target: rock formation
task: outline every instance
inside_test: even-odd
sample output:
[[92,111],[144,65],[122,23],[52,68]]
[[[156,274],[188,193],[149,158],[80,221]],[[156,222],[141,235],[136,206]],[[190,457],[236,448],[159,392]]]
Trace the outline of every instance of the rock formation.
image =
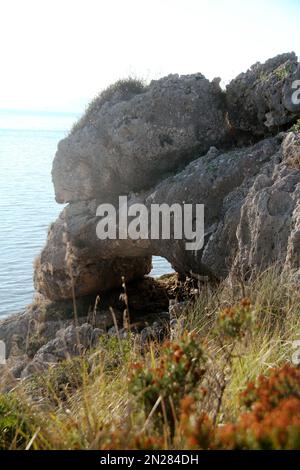
[[[185,240],[151,240],[149,235],[149,240],[98,240],[96,233],[97,218],[96,209],[101,200],[93,200],[86,202],[73,203],[65,208],[58,222],[54,224],[49,234],[47,246],[41,255],[40,264],[36,271],[35,283],[37,290],[45,296],[52,299],[67,298],[72,296],[71,284],[66,259],[66,246],[62,241],[57,246],[57,240],[63,240],[64,231],[67,232],[73,256],[77,263],[74,268],[74,278],[76,295],[98,293],[107,289],[107,279],[103,284],[95,271],[91,274],[91,265],[98,267],[101,276],[102,269],[112,269],[119,262],[119,274],[127,274],[119,261],[126,252],[125,262],[130,269],[129,259],[135,261],[138,254],[141,260],[147,259],[153,254],[163,256],[171,262],[176,271],[187,275],[191,269],[194,273],[210,274],[215,278],[223,279],[228,275],[237,250],[238,242],[236,232],[240,217],[240,213],[247,194],[254,182],[256,176],[269,164],[274,165],[279,161],[280,143],[278,139],[272,138],[261,141],[252,147],[232,151],[224,154],[212,149],[204,156],[200,157],[174,176],[168,178],[151,190],[140,195],[131,197],[129,205],[139,202],[150,208],[151,204],[168,204],[199,201],[205,205],[205,217],[206,243],[203,249],[196,252],[185,251]],[[112,284],[115,280],[109,272],[107,276]]]
[[[222,92],[216,79],[211,83],[199,74],[185,77],[171,76],[151,83],[148,87],[130,90],[130,81],[126,95],[118,93],[118,87],[113,88],[109,96],[98,98],[84,117],[67,138],[60,142],[53,166],[53,179],[57,201],[69,203],[50,230],[46,247],[37,261],[35,273],[35,288],[46,297],[55,300],[72,297],[72,283],[74,283],[76,297],[105,291],[120,284],[122,274],[129,281],[140,277],[149,272],[151,255],[160,255],[168,259],[176,270],[183,275],[190,273],[207,274],[216,279],[223,279],[236,268],[244,275],[250,271],[263,268],[275,262],[285,265],[292,227],[297,225],[294,212],[297,205],[297,184],[299,176],[296,164],[292,165],[287,160],[295,161],[299,143],[298,133],[270,137],[295,122],[300,111],[286,106],[293,82],[298,77],[299,65],[294,53],[280,55],[262,64],[256,64],[247,72],[240,75],[228,85],[226,93]],[[200,203],[205,205],[205,243],[203,249],[196,252],[186,251],[182,240],[150,240],[109,240],[100,241],[96,235],[97,216],[96,211],[99,204],[106,202],[116,203],[119,195],[129,195],[129,205],[137,203],[149,204]],[[265,138],[253,145],[260,135]]]
[[255,135],[265,135],[269,132],[277,132],[283,126],[290,124],[295,119],[295,115],[299,112],[299,106],[293,105],[292,100],[292,95],[293,91],[292,84],[295,80],[300,78],[300,66],[294,53],[283,54],[269,60],[263,64],[258,63],[253,65],[247,72],[241,74],[228,85],[226,95],[229,120],[233,128],[249,132]]
[[[152,82],[145,87],[135,82],[120,82],[96,99],[68,137],[59,143],[52,174],[57,202],[68,203],[50,229],[46,245],[36,261],[34,283],[41,303],[72,305],[73,294],[79,303],[115,288],[120,288],[123,275],[128,283],[142,278],[151,270],[151,256],[158,255],[165,257],[180,275],[204,275],[216,281],[237,275],[241,278],[246,278],[275,263],[282,269],[300,270],[300,130],[297,121],[300,116],[300,104],[293,100],[296,81],[300,79],[300,66],[294,53],[280,55],[262,64],[256,64],[235,79],[222,92],[218,78],[210,82],[200,74],[180,77],[176,75]],[[149,208],[153,204],[196,203],[205,205],[205,234],[203,247],[197,251],[185,251],[185,240],[130,239],[100,240],[96,234],[97,220],[96,209],[101,202],[117,205],[119,196],[129,195],[129,206],[140,202]],[[70,339],[75,333],[82,338],[83,348],[92,343],[103,329],[100,325],[84,326],[87,321],[83,314],[80,325],[71,328],[69,315],[62,323],[46,327],[46,340],[41,350],[35,352],[37,363],[43,357],[52,358],[65,342],[70,353]],[[41,307],[35,311],[0,325],[0,339],[9,337],[10,351],[40,313]],[[25,376],[32,369],[26,365]],[[23,369],[18,363],[17,370]]]

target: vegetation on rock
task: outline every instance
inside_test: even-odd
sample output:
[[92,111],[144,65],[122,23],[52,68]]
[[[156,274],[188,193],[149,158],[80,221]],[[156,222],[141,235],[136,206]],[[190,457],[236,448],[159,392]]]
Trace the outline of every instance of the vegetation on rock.
[[141,93],[145,91],[146,87],[145,83],[141,80],[136,78],[129,77],[126,79],[121,79],[116,82],[105,89],[90,102],[84,114],[73,126],[71,130],[71,134],[89,124],[93,124],[93,123],[97,116],[97,114],[103,105],[108,102],[115,98],[119,101],[125,101],[131,98],[136,95]]

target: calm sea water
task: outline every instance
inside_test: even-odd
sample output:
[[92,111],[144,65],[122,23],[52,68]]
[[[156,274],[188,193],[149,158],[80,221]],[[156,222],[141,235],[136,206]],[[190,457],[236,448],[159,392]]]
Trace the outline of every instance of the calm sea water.
[[[0,318],[23,309],[32,299],[34,291],[33,286],[33,261],[45,243],[48,226],[56,218],[63,207],[55,202],[53,188],[51,180],[51,167],[58,141],[63,138],[75,117],[66,115],[36,115],[20,113],[16,114],[0,111]],[[152,275],[157,276],[171,271],[170,265],[162,258],[154,257]]]

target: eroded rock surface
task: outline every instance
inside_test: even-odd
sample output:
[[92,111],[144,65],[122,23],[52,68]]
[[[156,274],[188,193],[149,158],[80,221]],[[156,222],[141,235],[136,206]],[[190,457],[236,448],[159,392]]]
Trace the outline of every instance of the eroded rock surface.
[[244,201],[236,234],[238,242],[238,248],[235,262],[237,267],[241,270],[242,277],[247,277],[251,274],[265,269],[273,264],[285,268],[293,267],[299,269],[299,240],[300,234],[299,230],[300,176],[300,168],[291,167],[287,162],[287,153],[293,161],[293,157],[297,152],[297,140],[293,140],[293,134],[288,134],[285,138],[279,156],[280,160],[275,159],[275,165],[271,164],[266,165],[255,179],[253,184]]
[[228,84],[226,92],[229,120],[233,128],[249,132],[255,135],[265,135],[270,132],[277,132],[281,127],[294,121],[296,115],[300,116],[300,104],[293,104],[292,99],[293,92],[292,83],[296,80],[300,78],[300,68],[295,53],[285,53],[269,60],[263,64],[259,63],[255,64],[246,72],[241,74]]
[[101,106],[97,113],[90,119],[59,143],[53,166],[52,174],[57,202],[70,202],[88,200],[95,198],[108,198],[118,194],[124,194],[149,188],[170,172],[194,158],[196,152],[205,153],[211,145],[219,145],[226,139],[228,128],[225,118],[224,94],[216,81],[210,82],[200,74],[188,76],[172,75],[153,82],[141,92],[134,96],[130,95],[130,99],[114,100],[113,96]]
[[[114,254],[110,256],[100,249],[96,251],[89,244],[88,239],[95,235],[96,228],[90,226],[88,207],[92,210],[95,205],[95,200],[90,203],[76,206],[76,217],[72,217],[71,228],[67,223],[71,221],[69,215],[73,213],[74,206],[68,206],[61,215],[59,221],[55,222],[49,232],[46,246],[35,262],[34,284],[37,291],[49,299],[56,300],[72,298],[74,292],[76,297],[84,296],[95,293],[100,293],[121,286],[123,276],[127,282],[141,278],[150,272],[152,265],[151,256],[144,255],[129,257],[123,252],[120,257]],[[69,230],[73,228],[73,223],[76,223],[76,230],[83,230],[82,236],[85,245],[73,241],[65,242],[66,232],[70,236]],[[87,237],[83,237],[84,232]]]
[[[296,54],[286,53],[269,60],[264,64],[256,64],[229,84],[225,93],[220,90],[218,79],[210,82],[200,74],[185,76],[173,75],[151,83],[148,87],[137,87],[129,82],[127,91],[115,89],[104,98],[100,96],[66,139],[60,142],[53,166],[53,180],[58,202],[70,202],[49,231],[47,243],[36,263],[35,276],[35,289],[47,298],[54,300],[71,298],[74,292],[77,297],[103,292],[120,285],[122,276],[128,281],[141,278],[150,271],[152,254],[165,257],[180,274],[196,273],[222,279],[239,266],[243,272],[270,264],[279,259],[282,266],[286,255],[291,219],[298,225],[292,212],[297,201],[297,184],[299,161],[299,134],[296,130],[285,137],[286,126],[295,123],[300,111],[296,106],[288,106],[294,82],[300,74]],[[129,195],[129,206],[139,202],[150,208],[151,204],[197,203],[205,205],[205,237],[203,249],[193,252],[185,250],[185,240],[150,240],[150,226],[148,240],[99,240],[96,235],[97,218],[96,211],[99,204],[112,202],[116,208],[119,195]],[[280,129],[284,132],[251,145],[261,136],[277,134]],[[264,242],[265,238],[271,246],[279,246],[278,250],[266,248]],[[240,148],[235,145],[242,142],[244,146]]]
[[[187,275],[191,272],[202,274],[207,274],[216,279],[225,279],[232,270],[238,269],[245,274],[250,271],[262,269],[276,262],[284,267],[291,233],[297,223],[295,209],[298,203],[298,186],[300,175],[298,167],[299,137],[297,133],[288,133],[278,137],[266,139],[252,146],[223,153],[212,147],[206,155],[192,162],[182,171],[158,184],[153,190],[130,197],[129,204],[141,203],[146,205],[150,212],[151,204],[200,203],[205,205],[205,243],[201,250],[195,252],[185,250],[186,240],[151,240],[151,228],[150,224],[148,240],[99,240],[96,234],[97,221],[96,208],[101,200],[85,201],[71,204],[65,208],[60,218],[52,227],[48,241],[40,259],[40,266],[35,271],[35,288],[45,296],[54,299],[71,297],[72,293],[68,262],[63,242],[57,245],[57,239],[64,240],[64,230],[68,235],[68,245],[74,260],[74,281],[76,295],[104,292],[115,285],[119,273],[130,279],[130,274],[137,273],[142,276],[152,254],[164,256],[179,273]],[[109,266],[116,267],[116,278],[110,277]],[[131,261],[137,270],[130,270]],[[100,281],[106,270],[105,282]],[[96,267],[91,274],[91,265]]]

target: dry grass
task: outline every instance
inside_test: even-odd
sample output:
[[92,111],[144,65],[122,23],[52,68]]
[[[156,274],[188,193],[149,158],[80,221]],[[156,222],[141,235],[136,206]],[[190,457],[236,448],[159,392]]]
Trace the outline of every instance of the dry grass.
[[[30,379],[18,385],[11,393],[0,396],[0,429],[6,429],[7,438],[0,441],[0,448],[65,449],[87,449],[145,447],[156,448],[172,448],[180,446],[188,446],[182,437],[183,427],[179,408],[174,410],[176,427],[181,431],[174,435],[164,424],[161,429],[154,418],[155,410],[149,414],[143,406],[144,389],[133,393],[128,384],[132,376],[133,364],[139,363],[142,371],[158,370],[161,366],[160,358],[165,356],[166,345],[152,344],[148,352],[143,355],[133,336],[119,344],[118,338],[102,339],[96,350],[83,357],[68,361],[49,370],[48,374]],[[217,423],[232,422],[238,418],[241,410],[238,397],[249,381],[255,380],[259,374],[267,374],[271,368],[290,362],[293,353],[292,344],[300,335],[300,291],[292,279],[286,274],[280,274],[274,269],[270,269],[255,279],[242,286],[224,283],[212,291],[205,289],[194,304],[184,316],[186,331],[196,335],[208,358],[207,366],[209,373],[203,383],[207,389],[207,397],[195,404],[198,412],[206,412]],[[250,299],[252,312],[255,317],[255,328],[237,341],[221,342],[214,334],[220,310],[238,304],[243,293]],[[215,377],[224,386],[220,395],[216,391]]]
[[95,121],[98,113],[104,104],[112,100],[117,101],[126,101],[130,99],[136,95],[144,92],[146,88],[145,84],[142,80],[130,77],[126,79],[121,79],[104,90],[91,101],[86,110],[84,114],[73,126],[70,133],[71,135],[88,124],[93,124]]

